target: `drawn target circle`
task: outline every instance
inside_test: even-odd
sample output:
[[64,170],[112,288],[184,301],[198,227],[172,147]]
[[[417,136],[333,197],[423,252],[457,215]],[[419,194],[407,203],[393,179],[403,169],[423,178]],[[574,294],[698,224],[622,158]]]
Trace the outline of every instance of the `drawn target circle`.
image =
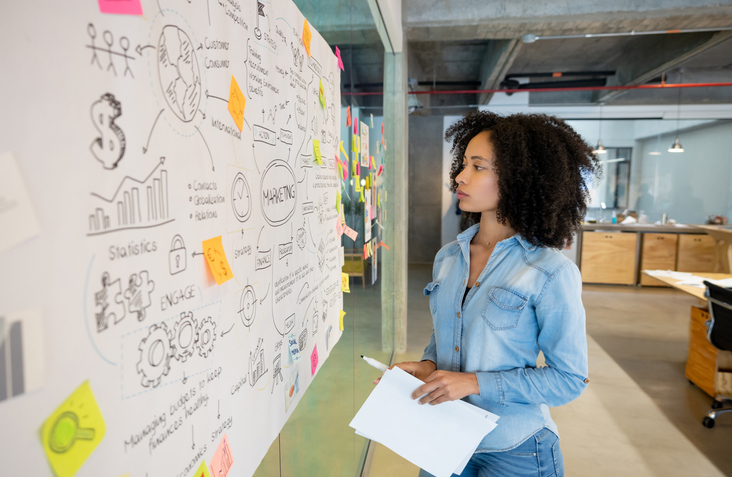
[[253,287],[249,285],[244,290],[241,295],[239,310],[239,315],[243,324],[248,327],[252,325],[254,321],[256,312],[256,297],[254,293]]
[[183,312],[179,320],[176,324],[174,329],[173,344],[175,347],[175,358],[181,362],[185,362],[189,356],[193,354],[195,346],[198,340],[197,327],[197,323],[192,314]]
[[154,325],[150,327],[147,337],[142,340],[138,348],[140,352],[140,357],[137,363],[137,373],[142,375],[141,384],[145,387],[154,387],[159,386],[162,376],[167,375],[170,369],[170,361],[173,356],[174,351],[169,338],[167,326],[163,323],[159,325]]
[[251,216],[251,195],[248,183],[243,173],[239,172],[236,175],[232,184],[231,199],[232,209],[236,218],[240,222],[245,222]]

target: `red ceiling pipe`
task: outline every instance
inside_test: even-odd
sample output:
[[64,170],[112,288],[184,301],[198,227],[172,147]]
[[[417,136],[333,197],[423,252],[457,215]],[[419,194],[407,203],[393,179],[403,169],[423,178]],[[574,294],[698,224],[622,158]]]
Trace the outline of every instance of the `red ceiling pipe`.
[[[499,89],[459,90],[438,90],[409,92],[410,95],[425,95],[460,94],[493,93],[512,93],[535,92],[556,92],[579,91],[610,90],[660,89],[677,88],[727,87],[732,87],[732,82],[725,82],[721,83],[695,83],[673,84],[666,83],[658,84],[651,84],[627,86],[603,86],[581,87],[553,88]],[[360,96],[383,95],[383,92],[342,92],[341,96]]]

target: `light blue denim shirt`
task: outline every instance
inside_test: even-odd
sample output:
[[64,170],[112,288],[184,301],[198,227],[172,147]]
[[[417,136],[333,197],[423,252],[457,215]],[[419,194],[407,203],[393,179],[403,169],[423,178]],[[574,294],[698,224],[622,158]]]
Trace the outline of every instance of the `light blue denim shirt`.
[[[462,304],[469,277],[470,242],[480,228],[477,224],[457,236],[458,240],[443,247],[436,256],[433,268],[433,280],[423,291],[429,298],[433,322],[433,335],[421,359],[435,362],[438,370],[476,373],[481,394],[467,396],[464,400],[500,416],[497,428],[486,436],[478,447],[477,452],[503,451],[517,446],[544,426],[559,434],[547,408],[563,405],[577,398],[587,386],[588,367],[584,309],[581,299],[581,277],[578,269],[571,261],[557,250],[533,246],[518,234],[497,243],[486,265]],[[536,367],[539,350],[544,354],[546,367]]]

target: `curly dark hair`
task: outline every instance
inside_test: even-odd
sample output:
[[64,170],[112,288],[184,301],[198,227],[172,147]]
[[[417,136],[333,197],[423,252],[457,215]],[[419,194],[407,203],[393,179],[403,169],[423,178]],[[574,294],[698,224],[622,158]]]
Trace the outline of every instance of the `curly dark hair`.
[[[451,191],[455,192],[457,188],[456,178],[463,169],[463,159],[468,143],[478,134],[484,131],[491,131],[490,139],[494,152],[494,166],[498,180],[499,198],[497,208],[497,219],[504,225],[508,222],[513,229],[533,245],[560,249],[571,244],[572,235],[580,226],[586,212],[589,193],[586,181],[601,176],[601,166],[591,147],[563,120],[553,116],[538,114],[517,114],[502,116],[486,111],[471,112],[446,130],[445,139],[452,142],[453,161],[450,176]],[[479,222],[481,214],[463,211],[475,222]]]

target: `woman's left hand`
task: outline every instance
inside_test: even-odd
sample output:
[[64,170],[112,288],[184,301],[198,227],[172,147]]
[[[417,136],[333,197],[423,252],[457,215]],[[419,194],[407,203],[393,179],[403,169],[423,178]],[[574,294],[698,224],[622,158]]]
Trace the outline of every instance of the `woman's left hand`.
[[479,394],[480,391],[476,374],[472,373],[453,372],[438,370],[431,373],[425,380],[425,384],[416,389],[412,394],[412,399],[416,399],[424,395],[420,400],[420,404],[428,404],[435,405],[443,402],[457,400],[472,394]]

